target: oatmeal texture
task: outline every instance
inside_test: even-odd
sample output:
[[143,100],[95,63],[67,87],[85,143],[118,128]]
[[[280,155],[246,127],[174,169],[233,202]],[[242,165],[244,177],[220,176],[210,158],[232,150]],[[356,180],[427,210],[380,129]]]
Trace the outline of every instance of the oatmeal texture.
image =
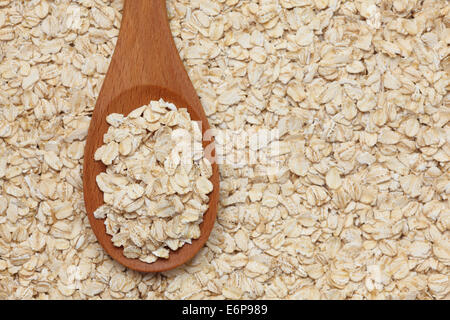
[[187,109],[179,109],[173,104],[160,100],[138,108],[126,116],[114,113],[107,116],[106,121],[110,126],[103,138],[104,144],[96,150],[94,158],[107,166],[106,171],[99,174],[96,178],[97,185],[104,195],[104,204],[93,213],[96,219],[105,219],[106,233],[112,236],[111,240],[116,247],[123,247],[123,253],[125,257],[151,263],[155,262],[158,258],[169,259],[170,249],[174,251],[200,237],[200,224],[208,208],[209,194],[213,189],[213,185],[209,179],[212,175],[211,163],[203,157],[202,134],[199,124],[191,119]]
[[279,159],[284,160],[277,171],[268,171],[260,164],[239,166],[228,163],[220,165],[221,189],[218,217],[209,241],[190,263],[167,272],[146,275],[125,269],[102,250],[90,228],[83,203],[82,176],[83,151],[91,115],[118,36],[123,2],[118,0],[30,0],[0,0],[0,299],[425,299],[449,299],[450,236],[450,124],[450,49],[450,6],[447,0],[414,0],[168,0],[168,9],[173,37],[212,126],[228,137],[217,142],[238,158],[248,153],[249,144],[234,138],[242,130],[249,132],[278,129],[280,137]]

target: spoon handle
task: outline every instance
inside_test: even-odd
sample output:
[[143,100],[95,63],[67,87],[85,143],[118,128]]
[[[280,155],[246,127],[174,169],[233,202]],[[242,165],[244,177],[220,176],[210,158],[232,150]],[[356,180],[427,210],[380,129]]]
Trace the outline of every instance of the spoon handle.
[[108,88],[114,88],[115,92],[119,92],[139,86],[148,85],[166,88],[179,93],[186,91],[186,86],[192,86],[179,55],[173,39],[168,20],[165,0],[125,0],[124,11],[119,36],[114,54],[112,58],[109,71],[120,75],[120,79],[109,77],[105,80],[114,80],[115,83],[109,83]]

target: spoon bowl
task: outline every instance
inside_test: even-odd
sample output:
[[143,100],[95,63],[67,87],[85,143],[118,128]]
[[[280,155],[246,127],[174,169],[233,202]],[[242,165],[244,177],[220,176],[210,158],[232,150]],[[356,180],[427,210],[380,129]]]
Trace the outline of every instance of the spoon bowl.
[[170,251],[168,260],[160,258],[155,262],[150,264],[137,259],[131,259],[123,256],[123,247],[115,247],[106,231],[103,219],[96,219],[93,214],[96,209],[103,204],[103,193],[96,184],[96,176],[107,169],[101,161],[94,161],[94,153],[103,143],[103,136],[109,128],[105,118],[112,113],[128,114],[135,109],[147,104],[151,101],[161,99],[174,104],[179,108],[186,108],[192,120],[201,122],[203,137],[210,128],[207,118],[181,61],[171,35],[166,14],[165,0],[126,0],[121,28],[117,45],[95,107],[88,132],[83,167],[83,186],[86,211],[93,231],[100,244],[111,257],[128,268],[142,272],[157,272],[169,270],[188,262],[205,245],[216,219],[219,191],[219,169],[214,159],[214,138],[203,139],[203,148],[211,151],[204,154],[212,164],[213,174],[210,179],[213,185],[213,190],[209,196],[209,206],[200,225],[201,236],[175,251]]

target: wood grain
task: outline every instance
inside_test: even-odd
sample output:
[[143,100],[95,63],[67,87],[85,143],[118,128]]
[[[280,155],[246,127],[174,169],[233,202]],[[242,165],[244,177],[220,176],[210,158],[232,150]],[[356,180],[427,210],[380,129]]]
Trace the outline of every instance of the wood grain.
[[[83,182],[85,206],[91,226],[99,242],[111,257],[130,269],[143,272],[156,272],[169,270],[187,262],[203,247],[208,238],[216,219],[219,190],[219,174],[218,167],[213,158],[215,154],[206,155],[213,164],[213,174],[211,178],[214,188],[210,196],[209,208],[200,227],[201,231],[200,238],[174,252],[170,252],[169,259],[159,259],[150,265],[137,259],[130,259],[123,256],[123,249],[112,245],[111,236],[107,235],[104,220],[96,219],[92,213],[103,204],[103,194],[96,184],[96,176],[106,169],[100,161],[94,161],[94,153],[103,143],[103,136],[107,130],[106,116],[113,112],[127,115],[133,110],[154,100],[162,98],[166,101],[174,103],[177,107],[187,108],[193,120],[202,122],[202,130],[204,134],[210,127],[208,121],[195,90],[185,70],[174,43],[168,21],[165,0],[126,0],[118,42],[94,110],[87,138],[83,169]],[[204,148],[215,141],[203,141]]]

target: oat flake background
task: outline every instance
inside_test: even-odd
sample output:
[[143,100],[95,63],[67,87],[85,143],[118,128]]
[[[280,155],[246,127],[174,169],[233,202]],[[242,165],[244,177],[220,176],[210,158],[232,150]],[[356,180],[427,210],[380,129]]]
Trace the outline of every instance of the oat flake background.
[[241,144],[233,135],[240,129],[257,134],[263,130],[280,129],[280,149],[274,156],[283,163],[277,172],[266,171],[263,165],[222,165],[220,206],[217,222],[207,246],[189,263],[169,272],[145,275],[128,270],[111,260],[99,246],[91,230],[84,209],[82,190],[83,149],[92,111],[117,39],[123,2],[118,0],[0,0],[0,298],[5,299],[244,299],[449,299],[450,240],[449,172],[450,148],[450,56],[450,4],[444,0],[213,0],[168,0],[172,31],[181,56],[213,127],[227,133],[219,142],[238,159],[246,155],[251,144]]

